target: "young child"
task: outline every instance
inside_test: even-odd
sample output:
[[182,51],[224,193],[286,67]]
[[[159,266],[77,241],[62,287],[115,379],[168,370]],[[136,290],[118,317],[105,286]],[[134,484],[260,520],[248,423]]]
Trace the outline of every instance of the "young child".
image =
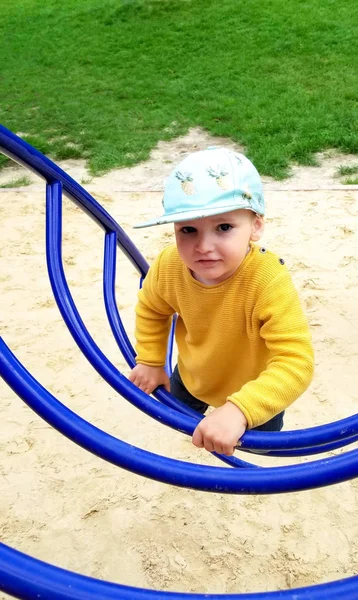
[[[302,394],[311,382],[313,371],[313,353],[309,328],[284,260],[257,244],[263,233],[265,208],[260,177],[252,163],[242,155],[223,148],[211,148],[191,154],[183,160],[167,179],[163,199],[164,215],[135,227],[145,227],[174,222],[176,244],[163,250],[150,268],[139,293],[136,311],[136,366],[128,378],[149,395],[158,385],[164,385],[175,397],[203,414],[209,405],[216,408],[198,424],[193,435],[193,445],[232,456],[238,441],[247,428],[278,432],[282,427],[284,410]],[[173,313],[178,313],[175,336],[178,348],[178,362],[170,381],[164,370],[167,340]]]

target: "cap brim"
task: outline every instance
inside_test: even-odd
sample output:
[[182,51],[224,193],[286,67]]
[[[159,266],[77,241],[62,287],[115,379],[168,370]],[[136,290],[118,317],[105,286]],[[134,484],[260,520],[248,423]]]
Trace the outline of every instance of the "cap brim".
[[179,222],[195,220],[209,216],[218,215],[233,211],[242,209],[245,210],[250,210],[255,213],[260,214],[264,217],[264,213],[257,213],[252,207],[245,203],[245,205],[234,205],[232,204],[215,208],[211,208],[175,213],[171,215],[167,215],[138,224],[133,226],[135,229]]

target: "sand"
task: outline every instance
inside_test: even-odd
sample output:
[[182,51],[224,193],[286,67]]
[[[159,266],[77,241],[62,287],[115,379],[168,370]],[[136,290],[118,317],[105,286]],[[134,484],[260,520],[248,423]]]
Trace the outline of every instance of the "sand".
[[[84,574],[129,585],[186,592],[223,593],[265,591],[317,584],[358,573],[358,480],[316,490],[277,496],[228,496],[176,488],[139,477],[108,464],[81,449],[48,426],[1,381],[0,480],[0,533],[2,542],[45,561]],[[290,268],[309,318],[316,355],[316,373],[311,387],[287,413],[285,429],[300,428],[326,423],[358,412],[358,325],[356,294],[358,279],[358,186],[344,186],[334,175],[338,165],[357,164],[357,157],[337,155],[334,151],[319,155],[320,167],[292,167],[292,177],[280,183],[264,178],[268,218],[263,244],[283,257]],[[0,190],[1,238],[1,332],[8,345],[29,370],[58,399],[93,424],[127,442],[159,454],[203,464],[222,465],[215,458],[193,447],[189,438],[157,423],[130,405],[99,377],[78,349],[61,318],[48,282],[44,249],[45,224],[44,183],[32,174],[33,183],[24,189]],[[149,261],[172,239],[171,226],[134,231],[132,225],[159,212],[163,177],[185,153],[211,144],[233,146],[228,140],[213,139],[200,130],[192,130],[187,136],[170,143],[160,143],[147,162],[130,169],[120,169],[98,178],[89,177],[84,161],[66,161],[60,165],[81,182],[118,221]],[[103,231],[66,198],[64,202],[63,252],[66,274],[76,303],[87,326],[98,345],[124,374],[129,371],[111,335],[103,305],[102,290]],[[117,298],[122,318],[133,341],[133,310],[138,284],[136,270],[122,255],[118,257]],[[252,460],[264,466],[298,462],[260,457]],[[24,174],[21,168],[0,173],[0,184]]]

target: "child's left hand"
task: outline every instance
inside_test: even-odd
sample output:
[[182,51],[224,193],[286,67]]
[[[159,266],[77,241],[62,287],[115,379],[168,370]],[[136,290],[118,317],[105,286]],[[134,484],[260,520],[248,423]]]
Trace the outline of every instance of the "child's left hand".
[[200,448],[204,448],[210,452],[214,451],[220,454],[224,454],[229,456],[233,455],[236,446],[238,441],[246,431],[247,423],[246,418],[240,409],[229,400],[225,405],[215,409],[212,413],[202,419],[194,431],[192,440],[194,445]]

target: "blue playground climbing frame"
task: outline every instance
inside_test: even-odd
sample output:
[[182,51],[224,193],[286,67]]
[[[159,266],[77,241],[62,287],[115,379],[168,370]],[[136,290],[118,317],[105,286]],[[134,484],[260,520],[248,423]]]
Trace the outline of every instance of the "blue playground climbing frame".
[[[187,435],[191,435],[202,416],[175,399],[163,389],[158,389],[154,399],[136,388],[105,356],[91,337],[74,303],[65,275],[62,262],[62,195],[66,195],[90,216],[104,231],[103,294],[108,320],[117,344],[130,367],[135,365],[135,353],[122,322],[115,297],[116,255],[118,246],[136,268],[141,282],[148,270],[148,264],[125,232],[93,197],[54,163],[5,127],[0,126],[0,152],[46,179],[46,257],[49,276],[54,296],[65,323],[82,352],[105,381],[127,400],[154,419]],[[75,443],[103,459],[129,471],[164,483],[203,491],[233,494],[271,494],[305,490],[334,484],[358,477],[358,449],[311,462],[283,467],[259,467],[239,458],[214,455],[232,468],[196,465],[152,453],[126,443],[100,430],[71,411],[45,389],[18,360],[4,340],[0,337],[0,374],[4,380],[24,402],[49,424]],[[358,576],[326,584],[284,591],[243,594],[200,594],[164,592],[118,585],[75,574],[37,560],[0,543],[0,590],[17,598],[27,600],[40,598],[55,600],[120,600],[271,600],[358,600]],[[247,457],[256,452],[266,456],[302,456],[323,453],[358,441],[358,414],[336,422],[303,430],[280,432],[246,432],[237,449]],[[170,375],[175,322],[174,318],[168,345],[166,369]]]

